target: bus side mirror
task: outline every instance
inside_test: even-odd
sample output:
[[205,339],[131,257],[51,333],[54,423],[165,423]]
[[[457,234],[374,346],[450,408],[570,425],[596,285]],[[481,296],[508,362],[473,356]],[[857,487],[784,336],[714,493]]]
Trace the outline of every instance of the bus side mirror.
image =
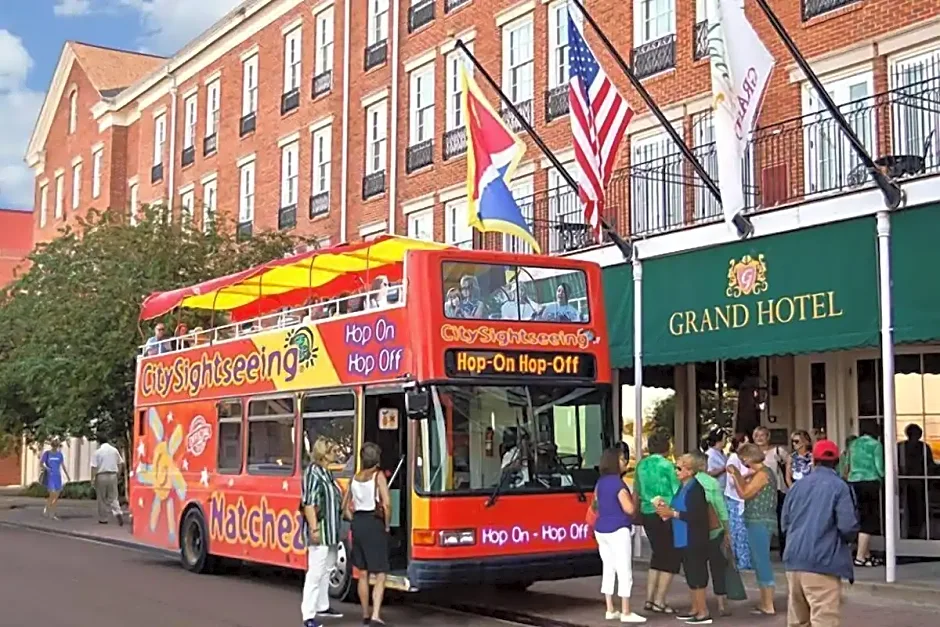
[[409,419],[420,420],[426,417],[429,409],[430,401],[430,397],[429,392],[425,389],[420,389],[416,388],[407,391],[405,395],[405,400],[406,412]]

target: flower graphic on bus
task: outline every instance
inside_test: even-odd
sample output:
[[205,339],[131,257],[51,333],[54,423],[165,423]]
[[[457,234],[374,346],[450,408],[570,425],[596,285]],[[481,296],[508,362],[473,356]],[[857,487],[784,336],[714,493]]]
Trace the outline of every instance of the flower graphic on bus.
[[308,327],[302,327],[288,333],[285,342],[285,349],[293,347],[297,350],[298,364],[302,370],[309,366],[313,366],[317,358],[319,349],[316,345],[313,330]]
[[169,537],[172,542],[176,536],[175,504],[171,496],[173,492],[182,501],[186,497],[187,485],[175,459],[182,454],[181,446],[183,439],[183,426],[178,423],[169,438],[165,439],[165,427],[157,410],[150,408],[148,416],[149,427],[156,442],[153,452],[151,463],[141,463],[136,474],[139,484],[153,486],[154,497],[149,518],[149,527],[152,532],[156,531],[161,509],[165,502],[165,508]]

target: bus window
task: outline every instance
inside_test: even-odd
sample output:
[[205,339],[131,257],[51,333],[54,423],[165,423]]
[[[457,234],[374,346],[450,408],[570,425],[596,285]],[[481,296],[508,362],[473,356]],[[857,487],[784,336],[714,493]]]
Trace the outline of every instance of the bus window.
[[507,320],[564,323],[585,323],[590,321],[587,296],[587,278],[583,270],[458,262],[443,262],[444,311],[447,318]]
[[248,407],[248,458],[247,471],[252,474],[273,475],[292,475],[294,470],[295,400],[292,396],[254,400],[250,401]]
[[218,423],[218,455],[217,459],[218,473],[239,473],[242,468],[242,404],[240,400],[227,400],[219,402],[217,407]]
[[334,470],[353,473],[355,461],[354,448],[354,429],[356,413],[356,397],[351,391],[337,394],[319,395],[306,394],[302,401],[303,451],[304,467],[310,463],[313,445],[320,436],[334,442],[338,449],[338,456]]

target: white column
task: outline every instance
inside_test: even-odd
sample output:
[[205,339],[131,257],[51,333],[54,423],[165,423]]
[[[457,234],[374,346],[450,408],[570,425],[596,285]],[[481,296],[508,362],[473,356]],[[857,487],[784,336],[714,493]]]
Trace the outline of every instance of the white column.
[[[332,244],[345,243],[347,239],[347,216],[348,182],[349,171],[348,166],[349,141],[350,75],[350,32],[351,2],[347,0],[344,4],[343,27],[343,79],[341,140],[342,146],[341,159],[340,218],[340,241]],[[360,118],[365,119],[364,112]]]
[[890,254],[890,220],[888,211],[880,211],[877,215],[877,233],[879,253],[879,294],[881,313],[882,394],[884,403],[883,423],[884,435],[885,497],[885,520],[886,582],[893,583],[896,579],[897,503],[896,428],[894,374],[893,329]]
[[[634,433],[633,454],[638,463],[642,456],[643,414],[643,403],[642,392],[643,384],[642,351],[642,267],[637,248],[634,244],[632,261],[633,267],[634,314],[633,318],[634,330],[634,423]],[[633,555],[638,557],[642,556],[642,537],[639,533],[634,535]]]
[[391,147],[389,158],[387,175],[389,183],[388,188],[389,207],[388,228],[388,234],[396,235],[397,199],[397,164],[399,139],[398,141],[399,103],[399,60],[400,34],[399,17],[401,0],[392,0],[391,13],[391,22],[389,26],[390,37],[392,38],[391,47],[391,127],[390,131],[391,135],[386,144]]

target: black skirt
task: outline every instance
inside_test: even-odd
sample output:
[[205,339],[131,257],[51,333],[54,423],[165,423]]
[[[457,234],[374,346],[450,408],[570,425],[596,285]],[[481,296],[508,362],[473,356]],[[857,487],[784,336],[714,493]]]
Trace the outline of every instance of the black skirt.
[[860,528],[860,532],[870,535],[881,535],[881,483],[877,481],[861,481],[851,483],[856,500]]
[[673,574],[677,574],[680,569],[682,554],[674,546],[671,520],[663,521],[657,514],[642,514],[642,521],[646,534],[651,546],[652,553],[650,561],[650,569]]
[[351,526],[352,532],[352,563],[355,568],[372,573],[385,573],[389,572],[388,537],[384,521],[372,511],[361,511],[354,514]]

